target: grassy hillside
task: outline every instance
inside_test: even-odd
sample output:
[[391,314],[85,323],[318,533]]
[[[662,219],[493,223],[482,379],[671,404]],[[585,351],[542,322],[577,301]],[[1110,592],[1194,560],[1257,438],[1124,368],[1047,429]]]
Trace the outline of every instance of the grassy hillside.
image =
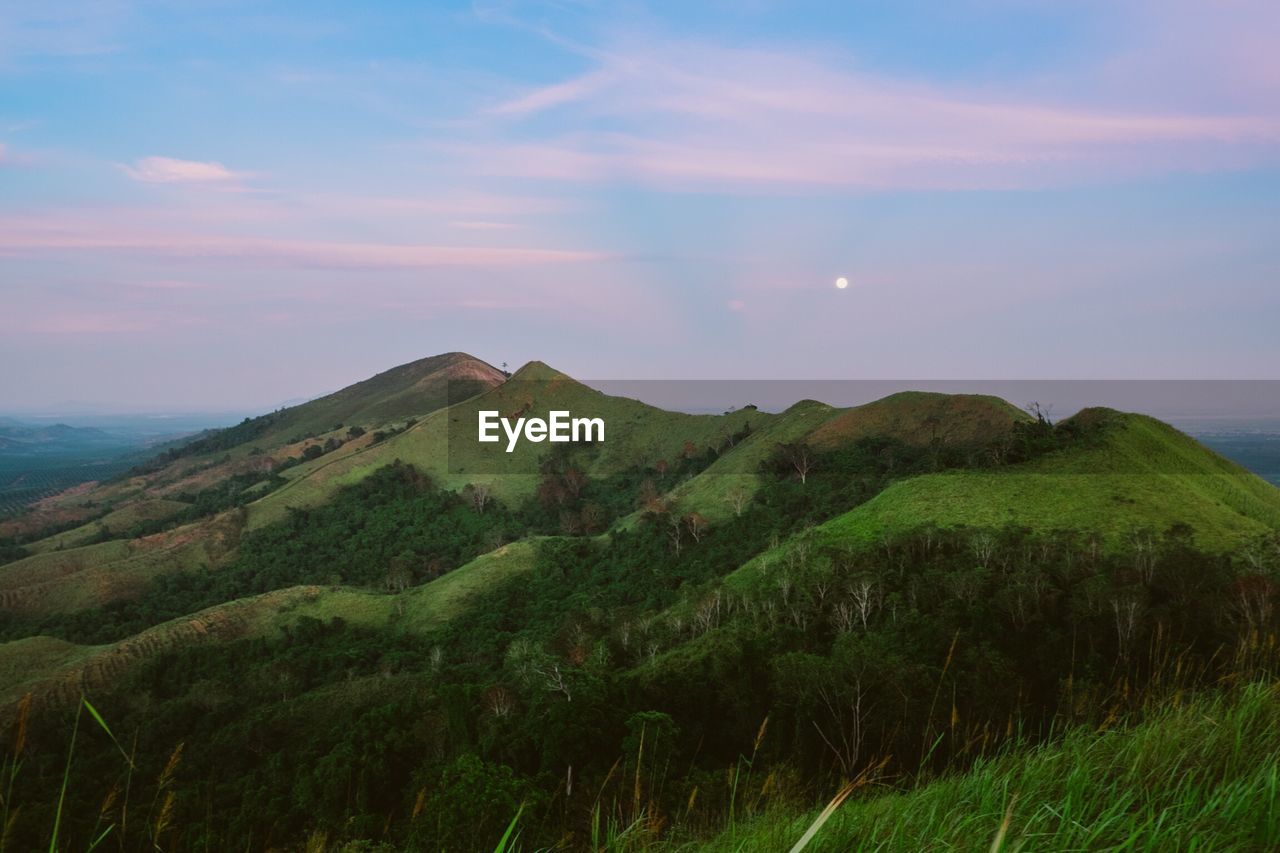
[[0,567],[0,605],[11,613],[28,615],[71,612],[96,606],[136,594],[159,575],[215,565],[235,548],[241,534],[241,522],[236,513],[226,513],[221,516],[134,540],[116,540],[75,548],[47,551]]
[[[82,544],[84,530],[64,538],[52,538],[80,522],[104,521],[112,530],[127,528],[123,522],[156,518],[160,504],[147,508],[134,505],[159,498],[172,499],[215,487],[238,475],[272,469],[303,453],[309,445],[323,445],[327,438],[344,443],[329,459],[369,445],[377,428],[399,425],[500,384],[505,379],[501,371],[465,353],[447,353],[401,365],[324,397],[254,418],[187,443],[179,443],[148,465],[145,475],[104,483],[86,483],[40,502],[18,517],[0,521],[0,537],[16,536],[28,541],[45,534],[48,538],[33,551]],[[354,439],[349,433],[352,426],[366,430],[366,436]],[[104,518],[115,511],[124,513],[112,519]]]
[[[1024,527],[1038,532],[1085,531],[1102,535],[1106,548],[1123,549],[1137,530],[1160,534],[1176,524],[1188,525],[1199,548],[1221,552],[1234,550],[1280,528],[1280,490],[1165,424],[1145,416],[1094,409],[1076,415],[1075,424],[1096,434],[1081,446],[1058,451],[1024,464],[1003,468],[947,471],[898,480],[869,501],[816,527],[805,538],[809,544],[861,548],[924,526],[983,528]],[[755,560],[736,575],[739,580],[753,575],[761,565],[779,560],[793,545],[785,543]]]
[[989,396],[909,391],[894,394],[879,400],[843,411],[814,430],[807,439],[817,448],[828,449],[871,436],[888,435],[909,444],[972,444],[986,441],[1009,430],[1014,423],[1030,420],[1028,414],[1000,398]]
[[453,352],[425,358],[396,367],[317,399],[251,420],[214,436],[225,439],[242,439],[218,450],[255,447],[266,449],[289,443],[296,437],[329,433],[340,425],[373,427],[427,414],[501,384],[505,377],[498,369],[464,353]]
[[504,451],[505,443],[480,445],[474,438],[480,409],[543,418],[553,409],[605,419],[608,431],[604,442],[583,457],[584,474],[601,478],[635,465],[675,459],[689,447],[697,451],[718,445],[750,423],[753,429],[767,425],[775,416],[744,408],[725,415],[694,415],[662,410],[632,399],[608,396],[578,382],[538,361],[521,368],[508,382],[481,395],[425,417],[407,431],[381,443],[333,460],[322,458],[298,467],[291,483],[249,506],[251,528],[282,518],[287,508],[314,506],[325,501],[337,488],[353,483],[398,459],[424,470],[448,489],[460,489],[470,483],[487,483],[495,496],[514,503],[533,494],[538,480],[539,461],[548,451],[548,445],[521,442],[511,454]]
[[1029,421],[1029,415],[998,398],[978,395],[950,395],[926,392],[902,392],[851,409],[838,409],[816,401],[801,401],[767,423],[671,496],[683,511],[696,511],[713,520],[725,519],[758,489],[761,465],[778,444],[805,442],[820,452],[846,447],[866,438],[889,436],[907,445],[965,447],[982,445],[1009,433],[1014,423]]
[[766,419],[757,427],[754,423],[752,433],[720,457],[705,470],[673,491],[669,496],[682,512],[698,512],[713,521],[725,519],[734,514],[743,501],[748,500],[758,491],[761,465],[778,444],[800,441],[837,415],[839,410],[817,401],[800,401],[779,415]]
[[1192,526],[1200,546],[1225,551],[1280,527],[1280,491],[1163,423],[1144,416],[1107,413],[1106,431],[1099,446],[1075,452],[1055,454],[1015,470],[943,473],[899,482],[864,506],[823,526],[823,533],[840,539],[867,540],[929,521],[942,526],[992,527],[1010,524],[1042,530],[1069,529],[1100,531],[1116,540],[1138,527],[1161,531],[1178,522]]
[[[1208,696],[1165,708],[1129,729],[1074,729],[1062,742],[1030,750],[1012,747],[999,758],[981,761],[974,769],[901,793],[876,793],[865,785],[822,826],[805,849],[812,852],[864,850],[897,851],[1080,850],[1275,850],[1280,844],[1280,694],[1273,685],[1257,685],[1234,697]],[[718,851],[786,850],[804,835],[819,813],[796,814],[784,808],[710,842],[671,846],[665,849]]]
[[164,652],[205,643],[226,642],[255,637],[272,637],[306,617],[326,621],[337,618],[354,625],[423,635],[461,616],[478,598],[493,588],[532,569],[536,540],[526,540],[496,549],[428,583],[396,595],[340,587],[296,586],[230,602],[155,626],[121,642],[96,646],[79,645],[48,637],[35,637],[0,644],[0,709],[9,707],[29,691],[41,706],[74,701],[81,687],[91,690],[105,688],[126,671]]
[[45,538],[26,546],[27,550],[36,554],[78,547],[108,533],[119,533],[128,530],[141,522],[160,521],[180,513],[187,508],[187,504],[176,500],[157,498],[132,501],[91,522]]

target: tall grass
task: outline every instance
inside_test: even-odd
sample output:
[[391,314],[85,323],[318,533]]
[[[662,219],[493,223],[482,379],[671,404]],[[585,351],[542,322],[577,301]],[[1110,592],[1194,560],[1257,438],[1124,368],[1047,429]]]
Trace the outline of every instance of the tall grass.
[[[18,705],[11,750],[0,771],[0,777],[4,782],[3,802],[0,809],[0,853],[6,853],[10,848],[11,839],[21,808],[14,803],[14,788],[22,766],[27,737],[30,711],[33,697],[27,693]],[[125,760],[130,780],[134,766],[133,757],[126,752],[98,710],[82,695],[77,706],[49,835],[48,853],[57,853],[61,849],[65,807],[70,786],[81,720],[85,712],[110,739]],[[116,831],[117,823],[111,822],[103,827],[115,806],[119,791],[117,787],[109,790],[98,815],[91,839],[84,848],[87,852],[95,850]],[[125,801],[121,806],[121,818],[126,814],[128,795],[126,787]]]
[[996,758],[978,761],[968,772],[946,777],[909,791],[872,796],[814,816],[781,808],[708,842],[667,845],[669,850],[787,850],[816,825],[805,851],[1050,849],[1055,850],[1135,849],[1189,850],[1195,849],[1280,850],[1280,685],[1256,683],[1234,693],[1203,696],[1159,710],[1131,728],[1075,728],[1054,744],[1028,748],[1014,743]]

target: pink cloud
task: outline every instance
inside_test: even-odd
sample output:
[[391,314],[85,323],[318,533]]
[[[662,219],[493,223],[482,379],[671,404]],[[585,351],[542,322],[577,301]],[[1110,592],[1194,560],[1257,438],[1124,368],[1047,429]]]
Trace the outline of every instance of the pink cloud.
[[505,222],[474,220],[457,220],[449,223],[451,227],[470,230],[508,230],[520,228],[519,224]]
[[[1095,93],[1040,95],[1008,87],[1003,91],[927,84],[844,68],[819,52],[747,50],[706,43],[635,39],[612,51],[591,55],[598,66],[583,75],[533,90],[492,110],[507,120],[482,141],[449,149],[476,173],[583,182],[617,181],[656,184],[668,189],[802,187],[934,188],[1018,188],[1129,176],[1162,171],[1221,169],[1274,161],[1280,153],[1280,111],[1264,100],[1216,112],[1179,105],[1156,107],[1136,96],[1129,105],[1100,102]],[[576,133],[530,134],[518,120],[554,109]]]
[[156,156],[140,158],[131,166],[122,166],[123,170],[131,177],[139,181],[150,183],[170,183],[203,184],[236,183],[248,176],[246,173],[234,172],[219,162],[209,161],[195,161]]

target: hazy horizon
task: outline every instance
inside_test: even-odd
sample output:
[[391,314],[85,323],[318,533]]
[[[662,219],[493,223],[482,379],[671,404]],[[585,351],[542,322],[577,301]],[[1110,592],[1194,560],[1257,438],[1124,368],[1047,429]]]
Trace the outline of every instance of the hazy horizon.
[[[633,398],[663,408],[694,413],[713,413],[750,404],[776,413],[802,400],[813,399],[841,408],[861,405],[901,391],[928,391],[957,394],[984,394],[999,397],[1023,409],[1036,403],[1054,420],[1068,417],[1085,407],[1100,406],[1156,416],[1192,433],[1211,432],[1215,429],[1280,431],[1280,380],[1184,380],[884,379],[880,380],[818,379],[683,379],[672,380],[602,379],[574,376],[578,380],[610,395]],[[250,417],[313,400],[342,389],[334,387],[317,394],[268,405],[245,405],[220,409],[129,408],[75,403],[27,409],[0,407],[0,416],[28,422],[58,421],[78,426],[102,426],[114,423],[179,420],[188,426],[225,426]]]

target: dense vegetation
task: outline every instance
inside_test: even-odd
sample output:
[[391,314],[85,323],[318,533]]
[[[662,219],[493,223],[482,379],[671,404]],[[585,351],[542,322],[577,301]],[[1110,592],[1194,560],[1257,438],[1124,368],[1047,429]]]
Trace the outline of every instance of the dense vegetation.
[[[1132,532],[1122,551],[1108,550],[1087,531],[922,528],[859,550],[827,545],[806,535],[806,528],[871,498],[893,480],[928,471],[1022,460],[1094,437],[1039,420],[997,447],[910,446],[878,437],[822,454],[802,445],[782,445],[765,461],[760,490],[736,515],[716,525],[659,497],[715,459],[714,450],[596,481],[578,475],[572,451],[547,457],[537,495],[526,506],[507,508],[476,485],[459,495],[441,490],[410,465],[391,465],[322,506],[245,536],[235,562],[217,571],[172,576],[135,601],[51,621],[41,628],[78,641],[103,641],[208,605],[298,583],[359,585],[397,591],[430,579],[507,540],[542,533],[532,571],[490,590],[463,618],[419,634],[301,617],[280,636],[186,649],[157,656],[93,699],[122,745],[96,726],[82,729],[62,827],[63,838],[81,847],[109,825],[128,849],[245,849],[325,839],[421,849],[488,849],[522,805],[522,839],[531,845],[589,846],[606,836],[617,849],[717,836],[728,825],[730,850],[746,839],[795,838],[799,812],[853,778],[907,789],[976,764],[975,779],[1008,778],[1009,744],[1034,745],[1075,724],[1106,725],[1178,691],[1272,674],[1280,550],[1268,540],[1234,557],[1200,553],[1186,524]],[[73,717],[47,714],[31,722],[12,801],[27,804],[14,828],[14,850],[36,845],[52,825]],[[1242,705],[1249,720],[1275,718],[1259,693]],[[851,824],[833,839],[876,839]],[[774,556],[748,573],[735,571],[762,552]],[[1277,837],[1274,823],[1249,830],[1261,841]],[[598,534],[632,511],[636,522]]]

